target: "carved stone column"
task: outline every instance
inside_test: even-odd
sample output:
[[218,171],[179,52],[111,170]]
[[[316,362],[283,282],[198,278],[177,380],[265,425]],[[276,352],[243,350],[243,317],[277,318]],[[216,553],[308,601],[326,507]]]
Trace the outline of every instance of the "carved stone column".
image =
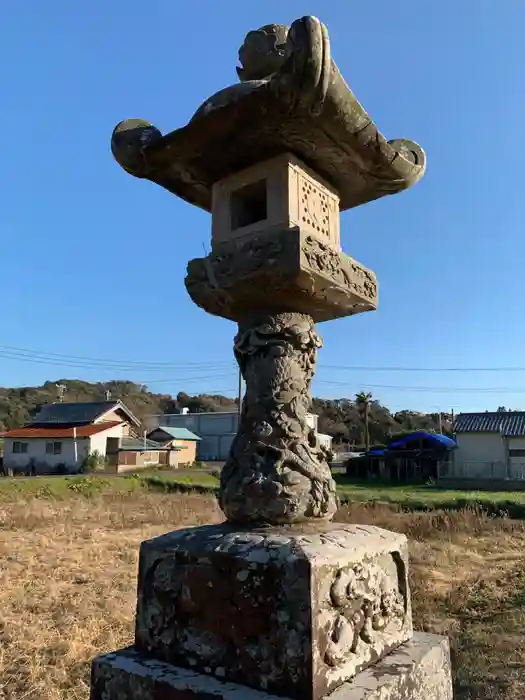
[[311,317],[301,313],[284,312],[249,316],[240,323],[234,346],[235,356],[246,384],[239,431],[233,442],[230,455],[221,473],[220,505],[231,522],[253,522],[290,523],[313,518],[332,519],[337,507],[335,485],[327,462],[314,433],[307,423],[307,415],[311,402],[310,385],[315,369],[317,350],[322,344]]

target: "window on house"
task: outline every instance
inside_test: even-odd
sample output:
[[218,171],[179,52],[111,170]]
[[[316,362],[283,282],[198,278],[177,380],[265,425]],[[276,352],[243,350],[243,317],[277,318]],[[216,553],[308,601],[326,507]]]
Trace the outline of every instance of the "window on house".
[[49,454],[54,455],[58,455],[62,453],[62,442],[48,442],[46,445],[46,453]]
[[25,442],[15,441],[14,440],[12,449],[13,453],[22,454],[27,453],[28,451],[28,443]]
[[509,449],[509,455],[510,457],[521,458],[525,458],[525,449]]

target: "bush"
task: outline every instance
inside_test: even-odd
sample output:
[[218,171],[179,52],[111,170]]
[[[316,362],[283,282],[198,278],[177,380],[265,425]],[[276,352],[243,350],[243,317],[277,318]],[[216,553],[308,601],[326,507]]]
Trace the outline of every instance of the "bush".
[[94,451],[87,456],[84,460],[81,467],[81,473],[90,473],[102,471],[106,468],[107,464],[105,456],[104,456],[97,451]]
[[99,478],[93,478],[88,476],[78,479],[78,477],[73,480],[68,482],[67,487],[69,491],[90,498],[99,495],[111,485],[110,481]]

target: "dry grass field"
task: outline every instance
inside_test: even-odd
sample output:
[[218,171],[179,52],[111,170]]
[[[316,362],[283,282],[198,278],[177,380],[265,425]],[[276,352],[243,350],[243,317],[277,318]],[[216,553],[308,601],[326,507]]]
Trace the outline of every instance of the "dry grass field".
[[[0,500],[0,700],[87,700],[89,693],[89,662],[94,655],[129,644],[132,638],[138,548],[140,541],[174,528],[222,520],[212,496],[149,493],[140,489],[131,492],[85,495],[76,492],[63,499],[24,497]],[[412,586],[416,627],[451,635],[453,644],[456,696],[459,700],[522,700],[525,696],[525,573],[523,566],[525,522],[488,518],[471,510],[447,514],[405,514],[382,508],[355,505],[341,510],[339,520],[372,523],[405,533],[411,538]]]

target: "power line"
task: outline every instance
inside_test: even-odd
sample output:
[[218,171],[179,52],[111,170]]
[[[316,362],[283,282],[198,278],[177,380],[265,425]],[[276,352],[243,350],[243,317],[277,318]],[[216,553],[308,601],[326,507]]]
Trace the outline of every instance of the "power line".
[[[395,385],[371,384],[360,382],[358,385],[359,389],[387,389],[413,391],[433,392],[437,393],[446,392],[452,392],[456,391],[463,392],[469,392],[473,391],[478,392],[489,392],[514,391],[514,389],[508,388],[485,388],[447,387],[431,387],[417,386]],[[317,380],[318,383],[337,385],[347,387],[349,387],[349,382],[344,382],[328,380]],[[525,388],[520,390],[525,392]]]
[[521,372],[525,371],[525,367],[412,367],[390,366],[380,366],[322,365],[320,364],[319,369],[331,369],[347,371],[386,371],[409,372]]
[[[470,388],[464,387],[433,387],[417,386],[371,384],[359,382],[359,389],[367,389],[371,388],[378,389],[388,389],[437,393],[469,392],[490,393],[525,393],[525,387],[516,388],[508,387],[474,387]],[[344,382],[328,380],[324,380],[316,379],[317,383],[330,384],[349,387],[350,382]]]
[[[73,355],[35,351],[13,346],[0,346],[0,359],[64,367],[126,372],[149,371],[154,372],[175,368],[185,372],[185,376],[140,380],[139,384],[160,384],[179,383],[184,384],[194,381],[207,381],[221,376],[225,378],[232,376],[233,361],[211,362],[188,362],[184,363],[164,362],[145,362],[95,358]],[[359,388],[387,389],[399,391],[435,393],[525,393],[525,387],[440,387],[374,384],[370,384],[359,381]],[[525,367],[506,368],[500,367],[470,368],[465,367],[433,368],[385,367],[338,365],[319,365],[319,370],[328,369],[335,370],[367,372],[372,371],[427,372],[512,372],[525,371]],[[349,382],[321,379],[318,374],[314,382],[349,387]],[[203,375],[194,375],[200,370],[214,373]],[[228,368],[230,372],[224,372]]]
[[[474,387],[470,388],[466,387],[430,387],[422,386],[390,385],[359,383],[358,387],[354,386],[349,393],[353,394],[359,389],[390,389],[400,391],[411,391],[433,393],[476,392],[477,393],[525,393],[525,387],[518,388],[504,387],[490,387],[486,388]],[[202,381],[210,379],[216,379],[218,375],[214,375],[195,377],[176,377],[148,380],[147,379],[137,383],[148,385],[155,383],[171,384],[176,383],[185,383],[189,381]],[[330,380],[314,379],[314,383],[319,384],[325,384],[345,387],[350,389],[350,383]],[[223,375],[223,378],[234,376],[234,372]]]
[[192,362],[161,362],[116,360],[69,355],[36,351],[8,346],[0,346],[0,358],[17,360],[57,365],[88,367],[101,367],[109,369],[148,369],[153,371],[184,367],[200,369],[227,365],[229,361],[213,362],[208,361]]
[[171,383],[184,383],[190,381],[202,381],[212,379],[222,378],[222,379],[235,376],[235,372],[230,372],[226,374],[220,375],[216,373],[212,375],[202,376],[197,377],[193,376],[187,377],[169,378],[137,381],[136,384],[143,384],[148,385],[156,383],[170,384]]
[[161,371],[166,371],[166,369],[180,369],[188,371],[203,370],[213,371],[215,369],[218,371],[230,365],[226,362],[213,364],[213,363],[192,364],[180,363],[175,364],[170,367],[159,367],[147,365],[106,365],[63,359],[57,359],[11,353],[6,353],[0,349],[0,359],[18,361],[57,367],[67,367],[79,369],[96,369],[119,372],[136,372],[139,370],[152,372]]
[[[165,369],[179,367],[208,367],[219,364],[228,364],[227,360],[216,363],[205,361],[178,362],[168,361],[146,361],[100,358],[42,351],[38,351],[20,347],[3,345],[0,349],[0,356],[9,359],[18,359],[37,360],[53,362],[60,360],[57,364],[74,363],[80,366],[103,366],[107,368],[134,368]],[[318,370],[327,369],[346,371],[364,371],[427,372],[525,372],[525,367],[421,367],[387,366],[345,365],[330,365],[320,362]]]
[[[401,391],[411,391],[431,393],[468,393],[472,392],[481,393],[525,393],[525,387],[518,388],[504,387],[500,388],[494,387],[485,388],[449,387],[428,387],[393,385],[364,384],[360,384],[349,391],[350,396],[360,389],[389,389]],[[145,380],[138,382],[147,385],[155,383],[162,383],[166,384],[179,383],[185,383],[189,381],[199,380],[216,379],[217,375],[186,378],[182,377],[176,378],[167,378],[156,380]],[[314,380],[314,383],[340,386],[350,388],[348,382],[340,382],[328,380]],[[234,373],[226,374],[222,378],[233,377]]]
[[[175,363],[171,362],[148,361],[122,360],[120,359],[96,358],[59,353],[53,353],[42,351],[37,351],[19,347],[0,345],[0,350],[4,350],[25,353],[32,355],[46,356],[60,358],[82,360],[92,362],[99,362],[107,364],[111,364],[115,363],[120,364],[126,364],[143,365],[147,364],[159,366],[174,366]],[[188,363],[191,364],[209,364],[206,362],[197,362],[195,363]]]
[[230,388],[213,389],[209,389],[205,392],[201,392],[203,396],[204,395],[206,396],[217,395],[224,395],[225,393],[229,393],[234,394],[234,396],[230,398],[234,399],[237,391],[237,387],[228,387]]

